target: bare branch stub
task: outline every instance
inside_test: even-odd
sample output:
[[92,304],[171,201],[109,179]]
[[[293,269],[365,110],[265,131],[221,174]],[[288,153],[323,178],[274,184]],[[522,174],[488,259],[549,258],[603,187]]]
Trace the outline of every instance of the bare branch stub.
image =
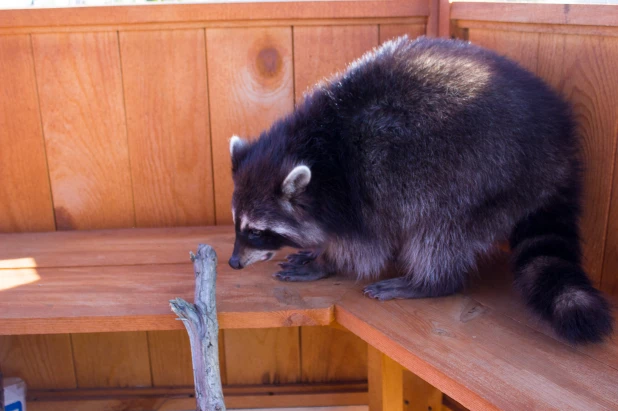
[[195,303],[191,304],[179,298],[170,301],[171,308],[183,322],[190,338],[196,394],[197,411],[222,411],[226,410],[223,398],[222,386],[220,376],[218,338],[218,324],[216,306],[216,275],[217,257],[213,248],[204,244],[198,244],[197,254],[189,253],[194,266],[196,287],[195,288]]

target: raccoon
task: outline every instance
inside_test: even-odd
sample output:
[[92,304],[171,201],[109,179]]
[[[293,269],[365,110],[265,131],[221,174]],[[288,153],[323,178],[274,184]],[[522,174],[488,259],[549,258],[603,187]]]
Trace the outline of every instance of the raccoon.
[[558,335],[573,343],[599,342],[611,333],[613,323],[609,305],[582,270],[579,222],[581,210],[582,163],[575,121],[568,103],[541,80],[512,61],[489,50],[459,40],[418,38],[412,41],[404,36],[380,45],[349,65],[346,70],[318,83],[293,110],[253,140],[233,136],[230,145],[234,186],[232,209],[236,235],[230,266],[237,270],[259,261],[269,260],[283,246],[298,248],[273,276],[282,281],[313,281],[338,273],[378,281],[364,288],[366,296],[380,300],[445,296],[461,290],[479,258],[490,253],[499,241],[510,241],[515,284],[532,310],[551,323]]

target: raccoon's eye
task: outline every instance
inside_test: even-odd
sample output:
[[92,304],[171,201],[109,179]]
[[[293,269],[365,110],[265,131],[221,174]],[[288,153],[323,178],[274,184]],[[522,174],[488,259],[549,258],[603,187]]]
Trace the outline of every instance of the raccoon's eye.
[[249,235],[252,237],[260,237],[262,235],[262,231],[260,230],[252,229],[249,231]]

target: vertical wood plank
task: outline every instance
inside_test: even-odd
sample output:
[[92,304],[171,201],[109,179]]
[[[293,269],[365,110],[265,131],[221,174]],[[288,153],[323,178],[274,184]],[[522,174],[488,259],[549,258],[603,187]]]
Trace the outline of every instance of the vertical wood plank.
[[537,66],[539,55],[539,33],[527,32],[519,32],[479,29],[474,28],[469,31],[469,40],[473,43],[496,51],[518,62],[524,67],[534,73],[537,73]]
[[206,67],[206,57],[204,29],[189,30],[137,31],[120,32],[120,39],[130,159],[137,227],[202,225],[214,224],[213,190]]
[[618,296],[618,151],[615,158],[611,205],[609,215],[607,231],[607,237],[605,243],[604,265],[602,271],[602,278],[601,289],[611,295]]
[[309,383],[340,381],[362,381],[367,379],[367,344],[358,337],[348,331],[332,327],[319,327],[301,327],[301,349],[302,371],[302,381]]
[[298,327],[282,328],[242,330],[225,330],[224,339],[227,381],[228,384],[266,384],[295,383],[300,381],[300,372],[299,331]]
[[77,379],[78,388],[113,387],[147,387],[152,385],[150,367],[148,344],[146,332],[119,332],[115,333],[95,333],[71,334],[73,344],[75,367]]
[[[148,332],[148,342],[152,375],[153,382],[153,386],[157,387],[172,386],[193,386],[194,380],[189,338],[187,332],[183,330],[178,331],[154,331]],[[222,384],[227,384],[225,372],[226,367],[223,340],[223,330],[219,330],[219,356]]]
[[176,331],[154,331],[148,332],[148,342],[153,386],[157,387],[172,386],[190,386],[194,384],[190,344],[188,334],[183,330]]
[[368,377],[369,411],[403,411],[403,367],[399,364],[372,346],[368,346]]
[[129,227],[134,225],[134,213],[132,200],[120,66],[118,40],[115,32],[96,32],[98,33],[36,34],[32,36],[34,56],[53,197],[57,229],[87,229]]
[[417,411],[442,410],[443,394],[437,389],[414,374],[409,371],[404,369],[403,372],[403,394],[404,402],[403,411]]
[[41,231],[54,230],[55,226],[44,144],[41,125],[30,37],[26,35],[0,36],[0,195],[0,232]]
[[77,386],[71,347],[70,335],[66,334],[48,335],[0,336],[0,371],[6,376],[23,378],[29,389],[71,389]]
[[344,69],[350,63],[378,44],[378,27],[374,24],[364,26],[295,26],[293,35],[294,39],[294,61],[295,95],[297,104],[305,92],[312,88],[314,84],[325,77]]
[[211,106],[211,123],[215,192],[216,224],[232,224],[230,203],[233,189],[229,151],[229,139],[234,133],[244,137],[253,137],[266,128],[277,118],[293,109],[292,40],[291,27],[279,27],[275,28],[231,28],[206,30],[207,42],[207,59]]
[[[579,131],[583,138],[583,149],[585,160],[584,199],[584,214],[581,222],[584,250],[585,268],[597,286],[601,285],[604,290],[612,292],[616,280],[617,272],[611,261],[616,258],[611,244],[616,244],[616,223],[609,218],[609,211],[612,182],[611,176],[614,169],[614,154],[617,148],[618,128],[618,87],[615,64],[618,59],[618,39],[613,37],[548,34],[540,34],[539,59],[539,75],[544,78],[571,102],[579,125]],[[605,244],[610,245],[604,253]]]
[[383,43],[387,41],[407,34],[410,39],[414,39],[418,37],[426,34],[426,26],[423,24],[381,24],[379,27],[379,42]]

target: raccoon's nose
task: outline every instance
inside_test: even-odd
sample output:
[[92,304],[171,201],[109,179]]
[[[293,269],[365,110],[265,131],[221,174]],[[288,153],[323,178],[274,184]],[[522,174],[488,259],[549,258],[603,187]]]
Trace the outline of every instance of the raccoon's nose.
[[236,270],[242,269],[243,267],[241,263],[240,264],[240,259],[236,256],[233,255],[229,260],[229,263],[230,267]]

